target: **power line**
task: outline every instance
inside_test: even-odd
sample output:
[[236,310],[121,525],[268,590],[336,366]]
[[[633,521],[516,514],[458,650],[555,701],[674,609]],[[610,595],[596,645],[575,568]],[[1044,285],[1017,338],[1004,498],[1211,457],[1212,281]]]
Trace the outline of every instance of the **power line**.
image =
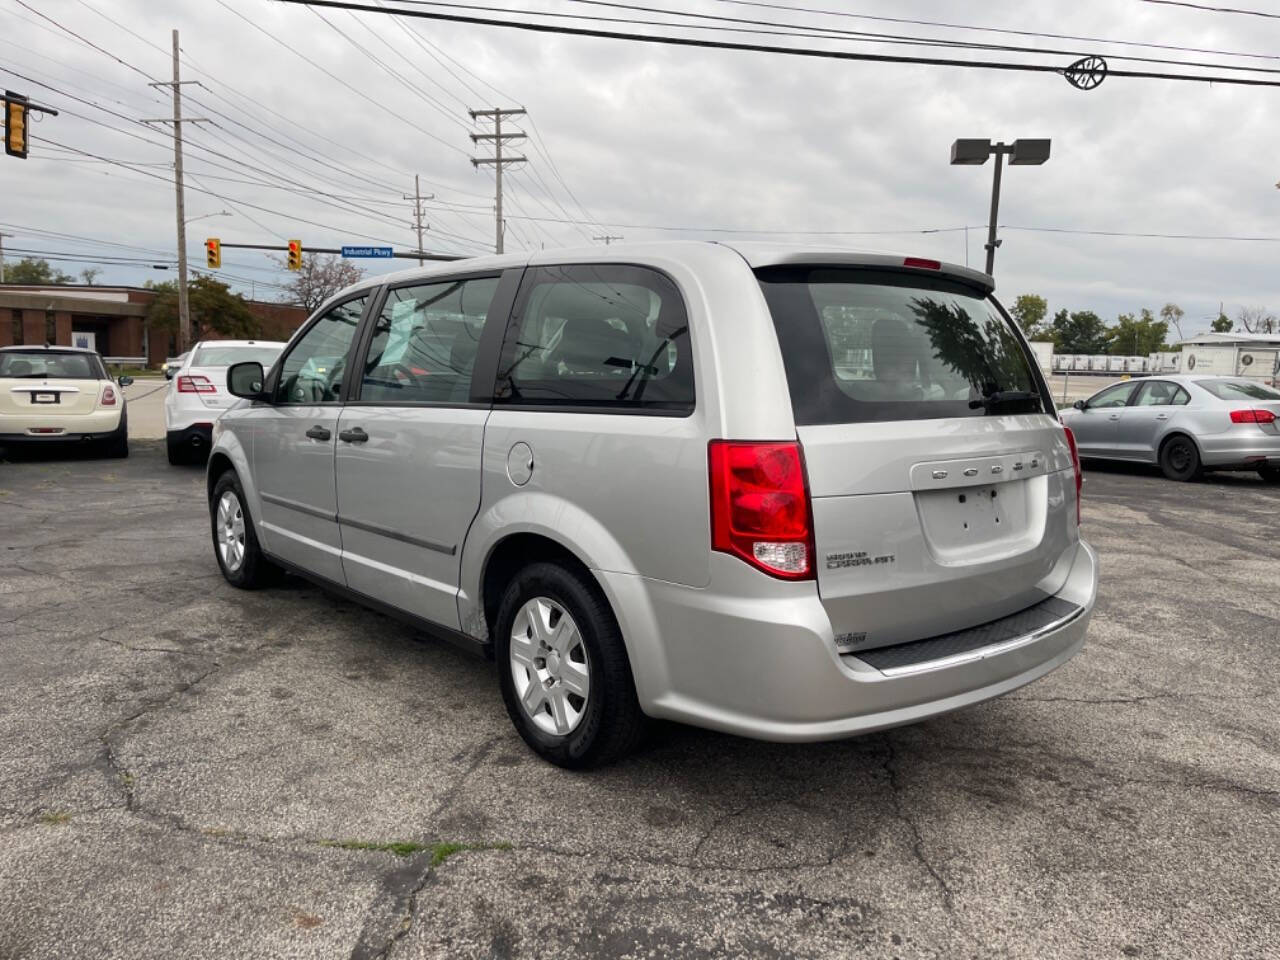
[[1280,19],[1280,14],[1228,7],[1215,6],[1178,0],[1143,0],[1143,2],[1194,9],[1211,12],[1246,15],[1271,19]]
[[1276,60],[1280,56],[1269,54],[1234,52],[1217,49],[1129,40],[1122,40],[1048,32],[1024,30],[939,21],[865,14],[806,7],[798,7],[761,0],[714,0],[714,2],[733,5],[869,21],[936,27],[967,31],[1106,44],[1185,52],[1214,54],[1226,56]]
[[[403,15],[438,21],[497,27],[548,34],[577,36],[674,46],[775,54],[809,58],[878,63],[892,63],[1069,75],[1069,68],[1047,64],[969,60],[780,46],[767,44],[709,40],[691,37],[645,34],[524,21],[516,21],[416,9],[395,8]],[[1150,71],[1108,69],[1105,75],[1139,79],[1160,79],[1254,86],[1280,87],[1280,80],[1270,80],[1212,75],[1180,74]],[[276,0],[287,4],[324,7],[387,14],[391,9],[343,0]],[[400,0],[406,3],[455,7],[459,5],[436,3],[431,0]],[[501,7],[501,12],[525,13]]]

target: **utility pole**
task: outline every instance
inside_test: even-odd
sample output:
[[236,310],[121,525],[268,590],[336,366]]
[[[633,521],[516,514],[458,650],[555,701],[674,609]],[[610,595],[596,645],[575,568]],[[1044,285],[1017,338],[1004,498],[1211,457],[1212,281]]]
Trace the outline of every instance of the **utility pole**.
[[191,347],[191,330],[188,291],[188,277],[182,143],[182,123],[208,122],[206,118],[183,118],[181,111],[181,85],[179,59],[179,30],[172,29],[172,54],[173,80],[169,82],[154,82],[149,86],[171,86],[173,101],[173,118],[143,120],[144,123],[172,123],[174,150],[177,237],[179,278],[178,287],[179,313],[179,352],[185,352]]
[[0,232],[0,284],[4,283],[5,277],[5,272],[3,246],[3,240],[7,237],[13,237],[16,235]]
[[496,233],[495,252],[501,254],[503,249],[504,222],[502,208],[502,178],[505,165],[527,162],[524,156],[507,157],[503,155],[504,142],[525,139],[526,135],[520,132],[502,133],[502,122],[504,117],[524,116],[526,112],[523,108],[501,109],[496,108],[491,110],[470,110],[469,113],[473,120],[481,117],[493,119],[495,131],[491,134],[470,134],[473,143],[484,141],[494,143],[495,157],[472,158],[473,167],[491,164],[495,167],[496,181]]
[[601,236],[593,236],[592,239],[596,241],[601,241],[608,247],[613,241],[626,239],[622,236],[612,235],[603,235]]
[[424,264],[423,231],[424,233],[422,204],[423,200],[431,200],[435,198],[434,193],[425,197],[420,195],[419,180],[419,175],[415,174],[415,193],[412,197],[406,194],[401,197],[406,200],[413,200],[415,204],[415,213],[418,260],[420,266]]

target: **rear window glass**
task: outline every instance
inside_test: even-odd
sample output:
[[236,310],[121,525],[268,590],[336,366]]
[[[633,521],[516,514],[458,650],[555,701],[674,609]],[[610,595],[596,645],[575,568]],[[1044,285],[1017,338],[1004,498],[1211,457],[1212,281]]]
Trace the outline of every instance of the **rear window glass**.
[[1268,401],[1280,401],[1280,392],[1264,385],[1250,381],[1226,380],[1202,380],[1196,382],[1201,387],[1219,399],[1229,401],[1252,399]]
[[10,351],[0,352],[0,378],[38,378],[87,379],[91,380],[106,379],[105,373],[96,355],[76,352],[38,351]]
[[191,367],[226,367],[236,363],[257,361],[266,369],[271,366],[282,350],[282,346],[229,346],[209,345],[197,347],[191,363]]
[[887,271],[820,268],[761,270],[759,278],[777,330],[797,424],[801,425],[998,415],[1046,411],[1028,358],[1010,326],[991,303],[969,287],[946,279]]

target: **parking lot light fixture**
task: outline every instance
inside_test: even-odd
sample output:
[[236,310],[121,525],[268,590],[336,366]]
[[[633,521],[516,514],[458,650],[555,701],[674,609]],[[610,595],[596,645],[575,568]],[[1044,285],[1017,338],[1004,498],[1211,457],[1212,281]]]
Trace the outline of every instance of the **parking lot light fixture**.
[[987,252],[986,273],[993,276],[995,251],[1001,242],[996,236],[1003,158],[1008,155],[1010,165],[1041,165],[1049,159],[1051,141],[1045,138],[1015,140],[1012,144],[998,143],[982,139],[958,139],[952,143],[951,165],[983,165],[991,155],[995,158],[988,238],[985,248]]

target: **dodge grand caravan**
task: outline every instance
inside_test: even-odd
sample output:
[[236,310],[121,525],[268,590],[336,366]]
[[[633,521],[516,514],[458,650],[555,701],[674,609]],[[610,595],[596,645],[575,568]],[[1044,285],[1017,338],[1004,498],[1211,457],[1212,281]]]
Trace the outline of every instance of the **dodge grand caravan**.
[[286,569],[495,658],[505,705],[521,737],[544,758],[565,766],[591,766],[622,755],[637,742],[648,716],[784,742],[842,737],[913,721],[995,697],[1045,675],[1080,651],[1096,596],[1096,555],[1079,536],[1080,462],[1027,345],[981,273],[924,259],[693,242],[485,257],[368,279],[338,294],[307,322],[268,371],[249,362],[229,369],[229,390],[243,400],[216,421],[207,478],[215,556],[228,582],[249,589]]

